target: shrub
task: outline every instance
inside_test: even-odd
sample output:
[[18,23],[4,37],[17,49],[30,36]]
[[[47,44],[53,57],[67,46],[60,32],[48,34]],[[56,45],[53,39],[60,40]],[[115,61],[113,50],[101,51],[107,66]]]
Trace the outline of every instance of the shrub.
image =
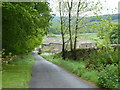
[[99,85],[104,87],[107,88],[118,88],[118,65],[113,65],[115,64],[111,65],[107,65],[105,69],[104,69],[99,73],[99,77],[98,79],[99,81]]
[[110,34],[110,39],[111,43],[114,43],[112,44],[117,43],[115,44],[119,43],[120,43],[120,42],[118,42],[119,35],[118,32],[119,30],[118,25],[120,25],[119,23],[113,23],[113,28],[111,33]]
[[8,55],[5,55],[5,50],[4,48],[1,52],[1,56],[0,57],[2,57],[0,60],[2,64],[7,64],[17,58],[17,56],[16,55],[12,55],[12,53],[10,51]]
[[89,62],[91,62],[97,67],[101,67],[99,66],[104,65],[105,68],[107,66],[105,65],[111,64],[115,64],[119,62],[118,59],[118,50],[114,51],[112,51],[108,53],[103,50],[99,50],[96,52],[90,53],[89,57],[90,55]]
[[[105,88],[117,88],[118,86],[118,79],[119,79],[118,75],[119,77],[118,72],[118,65],[117,63],[115,64],[116,63],[112,64],[105,64],[104,66],[104,62],[106,60],[105,57],[106,59],[107,55],[97,55],[95,53],[93,54],[94,53],[90,54],[93,56],[89,59],[91,60],[87,59],[83,61],[76,61],[68,59],[63,60],[62,57],[61,57],[58,55],[49,55],[47,56],[43,55],[46,59],[54,63],[58,64],[66,69],[71,72],[85,79],[95,83],[96,84]],[[88,64],[90,61],[95,63],[90,64],[89,68],[86,68]],[[113,54],[112,58],[114,55],[116,58],[117,53],[116,55]],[[100,60],[105,60],[103,61]],[[102,57],[100,56],[104,56]],[[102,59],[100,58],[104,58]]]

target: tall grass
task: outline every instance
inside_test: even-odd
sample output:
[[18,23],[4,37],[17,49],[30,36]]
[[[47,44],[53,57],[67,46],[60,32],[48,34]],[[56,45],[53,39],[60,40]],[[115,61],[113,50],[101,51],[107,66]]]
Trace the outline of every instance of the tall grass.
[[[49,61],[59,65],[63,67],[69,71],[79,76],[96,84],[101,87],[108,88],[118,88],[119,84],[118,82],[119,78],[118,71],[118,60],[117,55],[118,57],[117,51],[115,51],[112,53],[110,53],[110,55],[106,55],[105,52],[102,51],[98,53],[97,54],[93,53],[90,54],[90,58],[85,59],[87,60],[81,60],[83,59],[76,61],[68,59],[63,60],[60,55],[41,55]],[[110,60],[109,56],[112,58],[110,62]]]
[[95,71],[86,68],[87,62],[88,61],[76,61],[67,59],[65,60],[61,60],[63,59],[59,56],[53,55],[42,55],[43,57],[47,59],[47,60],[51,62],[59,65],[63,67],[67,70],[83,78],[87,80],[89,80],[95,83],[98,83],[98,77],[97,79],[98,72],[98,71],[93,70]]

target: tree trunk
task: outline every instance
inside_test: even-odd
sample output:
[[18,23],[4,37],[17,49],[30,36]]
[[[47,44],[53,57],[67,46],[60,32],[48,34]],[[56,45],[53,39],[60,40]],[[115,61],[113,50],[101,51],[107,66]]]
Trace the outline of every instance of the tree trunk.
[[73,57],[75,61],[77,59],[77,55],[75,54],[77,54],[76,50],[77,46],[77,32],[78,34],[77,30],[78,32],[78,27],[79,15],[79,9],[81,1],[79,1],[77,11],[76,23],[75,34],[74,47],[74,54],[73,52],[74,56]]
[[61,2],[59,2],[59,8],[60,16],[61,28],[62,41],[62,56],[64,60],[65,58],[65,42],[64,37],[63,26],[63,22],[62,13],[61,6]]
[[70,42],[70,48],[72,53],[73,51],[73,47],[72,38],[71,25],[71,13],[72,7],[72,3],[71,1],[71,6],[69,5],[69,1],[68,3],[69,15],[69,32],[70,40],[69,38]]

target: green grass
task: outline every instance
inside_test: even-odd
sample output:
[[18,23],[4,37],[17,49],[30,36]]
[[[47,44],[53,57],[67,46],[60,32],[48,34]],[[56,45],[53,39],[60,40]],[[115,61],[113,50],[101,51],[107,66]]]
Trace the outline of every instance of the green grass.
[[67,70],[85,79],[91,81],[95,83],[98,83],[98,79],[96,75],[99,73],[96,71],[91,71],[87,69],[86,70],[87,61],[76,61],[68,59],[64,60],[59,56],[53,55],[42,55],[43,57],[47,59],[47,60],[51,62],[59,65],[63,67]]
[[47,37],[59,38],[62,38],[62,36],[58,34],[47,34]]
[[84,60],[76,61],[68,59],[63,60],[61,57],[62,56],[56,55],[41,55],[49,61],[53,63],[57,64],[63,67],[67,70],[75,74],[84,79],[92,82],[101,87],[106,88],[117,88],[118,86],[118,81],[117,83],[118,79],[118,65],[111,64],[110,66],[109,64],[105,67],[101,66],[96,68],[95,70],[95,68],[91,66],[88,68],[85,67],[87,66],[89,62],[89,58],[88,60]]
[[28,88],[28,82],[29,82],[31,78],[32,66],[34,62],[34,58],[33,55],[29,54],[24,56],[23,56],[19,58],[7,65],[3,65],[2,80],[2,88]]
[[116,20],[112,20],[112,22],[118,23],[118,19],[114,19]]
[[[79,34],[78,36],[78,40],[91,39],[96,39],[97,38],[97,34],[95,33],[82,33],[84,34]],[[61,35],[49,34],[47,36],[55,38],[62,38]],[[66,33],[65,38],[68,39],[69,37],[68,33],[67,35]],[[45,36],[45,38],[46,38],[46,37]]]
[[[0,90],[2,89],[2,68],[1,59],[0,60]],[[0,57],[1,57],[1,53],[0,52]]]
[[86,33],[82,34],[79,34],[78,37],[80,39],[93,39],[97,38],[97,34],[95,33]]
[[[78,34],[78,40],[87,40],[85,39],[89,40],[96,39],[97,38],[97,34],[95,33],[84,33],[82,34]],[[69,38],[69,35],[65,35],[65,38]]]
[[0,70],[0,90],[1,90],[2,86],[2,72]]

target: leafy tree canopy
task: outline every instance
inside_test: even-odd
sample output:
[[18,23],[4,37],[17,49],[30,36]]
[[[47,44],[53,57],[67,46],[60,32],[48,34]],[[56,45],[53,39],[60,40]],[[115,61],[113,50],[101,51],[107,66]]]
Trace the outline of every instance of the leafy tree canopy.
[[42,40],[42,37],[48,32],[48,28],[50,25],[49,21],[50,21],[52,17],[50,13],[51,9],[49,7],[49,3],[45,2],[39,2],[35,3],[31,2],[11,2],[13,3],[8,2],[7,3],[3,3],[2,7],[2,25],[3,23],[2,30],[3,30],[2,33],[3,38],[2,39],[2,47],[5,49],[6,53],[12,52],[14,54],[19,54],[33,50],[34,48],[35,47],[41,44]]

